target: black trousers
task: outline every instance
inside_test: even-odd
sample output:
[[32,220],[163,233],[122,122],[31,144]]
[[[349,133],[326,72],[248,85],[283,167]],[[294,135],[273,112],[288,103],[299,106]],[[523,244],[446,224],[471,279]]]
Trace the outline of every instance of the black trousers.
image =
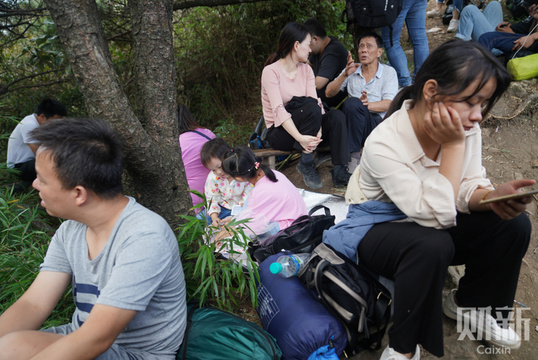
[[443,356],[442,293],[448,266],[466,264],[465,274],[461,279],[456,297],[459,305],[465,307],[512,307],[515,295],[521,263],[530,241],[531,225],[527,216],[523,214],[509,221],[504,221],[491,211],[457,215],[457,226],[446,230],[423,227],[413,222],[395,223],[385,223],[374,225],[362,240],[358,248],[358,256],[362,264],[382,275],[395,281],[393,325],[388,333],[390,346],[400,353],[414,352],[416,344],[421,344],[428,351],[438,357]]
[[361,99],[354,97],[349,97],[344,103],[341,110],[345,113],[349,140],[349,148],[350,152],[359,152],[363,146],[368,136],[376,126],[380,123],[382,119],[380,115],[376,113],[370,113],[367,107],[363,105]]
[[[306,105],[302,110],[304,116],[293,116],[292,112],[292,119],[296,127],[301,134],[306,135],[316,136],[321,126],[322,130],[322,142],[319,147],[330,146],[333,165],[346,165],[350,161],[347,130],[345,116],[340,110],[331,110],[322,115],[318,103]],[[291,151],[295,149],[301,151],[305,150],[301,146],[282,126],[276,127],[272,126],[268,131],[267,138],[272,148],[279,150]]]
[[18,163],[14,165],[14,168],[18,170],[19,172],[18,176],[26,185],[30,186],[35,179],[37,175],[36,176],[35,163],[35,158],[32,159],[22,163]]

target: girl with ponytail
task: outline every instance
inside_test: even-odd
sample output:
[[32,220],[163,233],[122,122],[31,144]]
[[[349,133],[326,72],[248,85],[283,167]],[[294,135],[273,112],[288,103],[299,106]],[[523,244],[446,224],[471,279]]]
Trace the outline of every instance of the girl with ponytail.
[[[257,236],[270,235],[288,227],[297,218],[307,213],[305,203],[298,190],[283,174],[264,165],[247,146],[234,148],[229,152],[222,165],[225,173],[230,175],[237,182],[250,182],[254,187],[246,200],[241,213],[235,218],[238,220],[251,219],[247,224],[248,228]],[[226,232],[222,232],[215,240],[219,240],[227,236]]]

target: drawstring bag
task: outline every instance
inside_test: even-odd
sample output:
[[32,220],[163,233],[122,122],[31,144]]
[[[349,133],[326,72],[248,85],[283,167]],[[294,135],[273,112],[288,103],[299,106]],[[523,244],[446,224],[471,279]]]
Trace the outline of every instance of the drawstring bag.
[[538,76],[538,53],[518,58],[515,58],[508,61],[507,68],[511,75],[513,79],[517,81],[521,80],[530,79]]

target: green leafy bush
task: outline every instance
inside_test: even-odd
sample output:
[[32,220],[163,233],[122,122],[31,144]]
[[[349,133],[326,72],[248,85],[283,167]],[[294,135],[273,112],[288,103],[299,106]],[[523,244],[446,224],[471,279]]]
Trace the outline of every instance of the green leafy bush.
[[[47,223],[47,215],[37,206],[38,198],[34,192],[18,195],[12,193],[12,188],[5,187],[0,189],[0,312],[4,311],[22,295],[31,284],[39,272],[39,267],[43,260],[54,228]],[[44,325],[46,327],[62,324],[69,322],[74,309],[73,300],[68,289],[52,314]]]
[[198,299],[201,303],[206,302],[215,303],[218,307],[232,311],[236,309],[243,299],[250,297],[253,306],[257,305],[256,281],[259,281],[259,277],[257,264],[248,257],[244,265],[234,261],[226,259],[218,255],[218,251],[227,246],[232,254],[238,249],[246,249],[248,238],[242,228],[247,221],[232,221],[224,228],[234,235],[223,240],[219,243],[205,241],[211,237],[216,228],[206,225],[206,219],[200,219],[194,216],[181,216],[186,222],[179,226],[178,240],[187,287],[187,300]]

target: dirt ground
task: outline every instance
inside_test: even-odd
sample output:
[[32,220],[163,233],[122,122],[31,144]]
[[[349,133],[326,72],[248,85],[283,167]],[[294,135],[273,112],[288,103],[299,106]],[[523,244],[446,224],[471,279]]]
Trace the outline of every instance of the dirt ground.
[[[489,117],[483,121],[483,163],[492,182],[497,185],[510,180],[523,178],[538,179],[538,79],[512,83],[509,90],[495,107]],[[525,308],[522,312],[522,347],[509,353],[491,354],[494,350],[480,347],[481,343],[467,339],[458,340],[459,335],[456,331],[456,322],[447,318],[444,320],[445,359],[538,359],[538,197],[529,205],[527,213],[533,225],[533,232],[530,245],[522,265],[516,300],[523,305],[513,304],[518,308]],[[441,19],[427,19],[427,29],[439,27],[441,31],[428,33],[430,50],[447,40],[455,35],[446,33],[447,26],[442,24]],[[333,166],[328,162],[321,165],[319,169],[324,185],[319,191],[343,196],[346,188],[333,188],[329,169]],[[292,162],[290,166],[283,171],[297,187],[305,188],[302,178],[295,170],[296,162]],[[382,350],[376,352],[363,352],[352,359],[371,360],[380,358]],[[464,270],[460,268],[450,270],[454,275],[446,282],[445,293],[455,286],[453,277],[457,278]],[[422,359],[434,359],[436,358],[422,350]],[[428,10],[434,7],[434,1],[429,1]],[[404,31],[401,39],[405,43],[407,35]],[[412,50],[407,52],[412,64]],[[385,335],[383,348],[389,340]],[[533,189],[538,189],[536,184]]]

